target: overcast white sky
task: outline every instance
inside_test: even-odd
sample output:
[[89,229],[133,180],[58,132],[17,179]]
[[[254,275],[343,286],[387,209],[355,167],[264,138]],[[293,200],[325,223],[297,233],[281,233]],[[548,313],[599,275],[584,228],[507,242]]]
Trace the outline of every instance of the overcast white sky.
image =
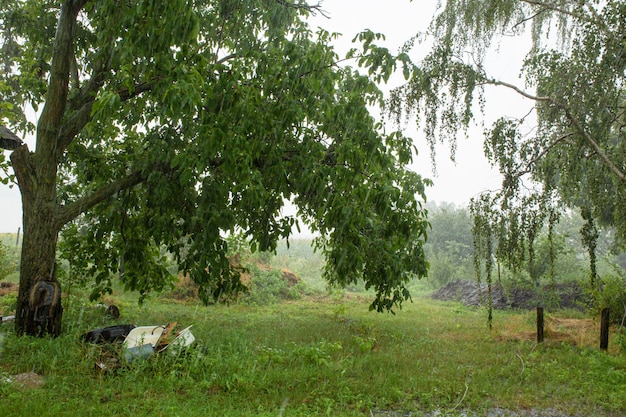
[[[342,33],[343,37],[335,44],[341,56],[351,46],[350,42],[357,33],[365,29],[386,34],[385,45],[395,52],[405,41],[418,32],[425,32],[434,13],[438,0],[358,0],[324,0],[322,6],[331,19],[319,15],[312,20],[312,25],[319,25],[330,31]],[[449,202],[465,206],[472,197],[485,190],[498,189],[501,179],[489,166],[482,153],[482,126],[470,129],[468,140],[460,135],[455,164],[450,161],[448,148],[444,147],[437,150],[437,177],[433,176],[428,147],[421,134],[413,125],[408,125],[407,135],[413,138],[420,153],[412,167],[418,173],[433,180],[435,185],[427,190],[428,201]],[[490,74],[519,85],[518,73],[526,46],[517,39],[505,39],[497,51],[493,52],[488,60],[488,70]],[[520,117],[527,113],[533,104],[523,100],[513,93],[493,88],[487,91],[486,121],[492,121],[504,113]],[[17,186],[10,188],[0,184],[0,232],[16,232],[21,225],[21,208],[20,195]],[[28,147],[34,149],[34,140],[27,138]],[[426,50],[417,50],[416,54],[424,54]],[[388,130],[395,128],[390,123]]]

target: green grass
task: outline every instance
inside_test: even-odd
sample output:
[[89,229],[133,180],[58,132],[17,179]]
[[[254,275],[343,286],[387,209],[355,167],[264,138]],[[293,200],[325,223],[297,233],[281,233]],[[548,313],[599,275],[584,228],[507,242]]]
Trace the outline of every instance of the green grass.
[[12,233],[0,233],[0,281],[18,282],[19,278],[19,271],[18,273],[21,245],[21,241],[17,246],[16,243],[17,235]]
[[65,312],[65,333],[56,339],[17,338],[5,323],[0,338],[0,376],[33,371],[45,377],[45,385],[31,390],[0,382],[0,411],[7,416],[53,415],[222,416],[368,416],[384,410],[421,413],[439,409],[451,416],[463,409],[479,412],[493,407],[555,409],[574,415],[623,415],[626,411],[626,357],[612,352],[607,354],[593,347],[578,347],[549,340],[541,345],[508,337],[513,327],[521,332],[533,328],[528,315],[497,313],[493,331],[486,327],[484,312],[419,298],[393,315],[367,312],[367,300],[308,300],[264,306],[206,306],[165,303],[155,300],[141,307],[122,301],[120,323],[163,324],[174,320],[182,326],[192,325],[196,343],[179,358],[163,354],[106,373],[97,370],[95,365],[108,349],[79,343],[79,335],[88,330],[114,323],[103,318],[102,309],[74,301]]

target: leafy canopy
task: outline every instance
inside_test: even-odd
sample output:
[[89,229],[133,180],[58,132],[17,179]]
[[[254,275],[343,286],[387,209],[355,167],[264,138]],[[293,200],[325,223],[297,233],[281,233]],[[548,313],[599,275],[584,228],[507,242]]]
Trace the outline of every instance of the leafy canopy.
[[[484,151],[489,160],[502,174],[502,189],[473,199],[470,207],[474,218],[475,254],[479,255],[477,270],[486,270],[488,282],[494,255],[509,267],[535,270],[533,244],[542,226],[549,223],[549,234],[564,208],[579,209],[587,223],[581,232],[591,256],[592,280],[595,274],[594,251],[598,226],[614,227],[617,245],[623,249],[626,242],[626,113],[626,3],[620,0],[571,2],[558,0],[446,0],[435,17],[427,36],[420,35],[406,44],[406,51],[423,39],[433,39],[434,45],[430,53],[413,68],[410,81],[395,90],[386,108],[400,122],[403,118],[416,116],[433,148],[438,141],[450,143],[453,157],[458,132],[465,130],[484,103],[484,86],[489,85],[510,89],[534,104],[533,113],[518,115],[504,115],[484,132]],[[528,36],[532,40],[520,71],[522,82],[492,78],[486,63],[486,53],[504,36]]]
[[115,272],[129,289],[146,292],[165,287],[172,278],[165,267],[168,255],[201,286],[201,295],[206,301],[241,288],[236,269],[230,268],[225,235],[242,231],[254,249],[274,250],[279,239],[289,237],[296,220],[281,213],[286,200],[293,200],[303,221],[321,235],[316,242],[328,259],[326,278],[343,286],[361,278],[377,293],[371,308],[386,310],[409,297],[404,284],[411,278],[427,273],[423,250],[427,224],[420,202],[428,182],[406,168],[411,161],[412,141],[397,132],[387,133],[370,114],[367,107],[381,105],[382,95],[374,81],[388,79],[397,59],[373,43],[379,37],[367,31],[360,35],[361,52],[350,52],[368,76],[353,67],[336,65],[339,59],[330,44],[335,35],[321,29],[313,33],[306,23],[307,15],[320,11],[315,6],[279,0],[66,1],[61,3],[42,0],[7,0],[0,7],[2,58],[5,70],[0,77],[1,121],[22,132],[32,132],[35,124],[27,117],[29,105],[38,110],[49,91],[50,68],[57,52],[50,39],[60,39],[66,29],[58,18],[65,8],[77,11],[73,32],[66,106],[54,148],[59,149],[57,185],[58,217],[68,221],[62,232],[61,254],[73,267],[94,274],[97,294],[109,290]]

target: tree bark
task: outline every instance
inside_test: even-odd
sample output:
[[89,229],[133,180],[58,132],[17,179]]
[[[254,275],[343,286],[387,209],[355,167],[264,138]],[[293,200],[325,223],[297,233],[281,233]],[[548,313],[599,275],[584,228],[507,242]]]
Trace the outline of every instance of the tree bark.
[[62,309],[60,299],[60,286],[55,275],[56,249],[58,230],[54,222],[56,207],[56,159],[52,156],[34,161],[35,156],[28,151],[28,147],[24,145],[12,152],[11,158],[22,196],[23,222],[23,236],[20,269],[20,281],[17,305],[15,328],[19,335],[25,334],[35,336],[51,335],[56,337],[61,333]]

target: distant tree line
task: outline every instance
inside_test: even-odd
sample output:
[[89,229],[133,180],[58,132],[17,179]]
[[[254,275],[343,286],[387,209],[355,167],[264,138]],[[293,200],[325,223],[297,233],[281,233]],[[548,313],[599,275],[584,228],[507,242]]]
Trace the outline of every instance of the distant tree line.
[[[469,210],[465,207],[447,203],[429,203],[427,207],[431,228],[425,248],[430,267],[428,281],[432,287],[440,287],[455,279],[473,279],[474,275],[473,267],[472,220]],[[539,234],[534,248],[535,256],[532,271],[525,270],[514,272],[501,265],[499,278],[507,285],[532,285],[531,276],[536,277],[543,283],[553,282],[582,281],[588,277],[589,262],[587,248],[583,245],[579,232],[584,222],[580,215],[571,212],[562,216],[554,231],[552,249],[549,242],[547,226]],[[599,276],[623,275],[626,270],[626,252],[622,251],[615,241],[615,231],[611,228],[603,228],[598,231],[597,255]],[[494,259],[494,275],[497,279],[498,260]],[[554,262],[552,266],[550,260],[552,256]]]

